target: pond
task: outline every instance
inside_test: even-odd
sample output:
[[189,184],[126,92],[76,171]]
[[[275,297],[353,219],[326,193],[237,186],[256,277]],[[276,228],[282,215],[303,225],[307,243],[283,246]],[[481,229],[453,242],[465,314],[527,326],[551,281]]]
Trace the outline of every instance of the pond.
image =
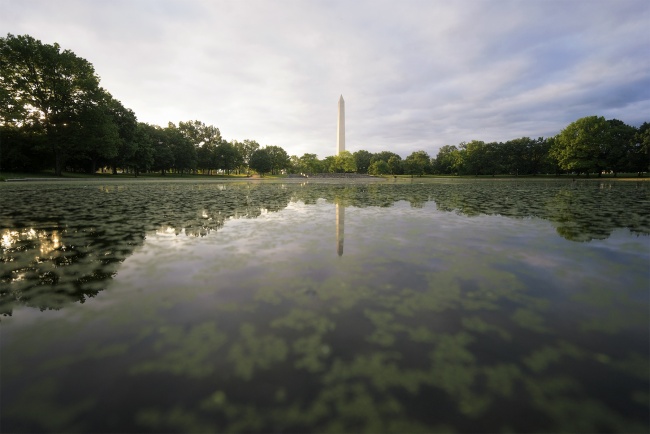
[[1,418],[3,432],[643,432],[649,431],[650,185],[646,182],[416,179],[395,181],[248,182],[168,181],[88,181],[4,183],[0,185],[0,296]]

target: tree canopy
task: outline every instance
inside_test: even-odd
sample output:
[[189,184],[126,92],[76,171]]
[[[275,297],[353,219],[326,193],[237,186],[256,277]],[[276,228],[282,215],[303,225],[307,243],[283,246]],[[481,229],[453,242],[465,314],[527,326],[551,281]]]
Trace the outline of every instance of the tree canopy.
[[267,173],[271,172],[273,168],[273,163],[271,154],[266,147],[258,149],[252,153],[249,164],[250,168],[258,172],[262,176]]
[[[28,35],[16,36],[9,34],[4,38],[0,38],[0,82],[3,90],[0,94],[0,114],[5,124],[20,126],[32,126],[45,132],[49,148],[55,159],[55,173],[60,174],[65,160],[71,153],[72,147],[66,146],[71,140],[70,126],[92,116],[88,113],[92,107],[101,105],[104,95],[99,86],[99,80],[92,65],[69,50],[62,50],[58,44],[44,44]],[[102,122],[97,119],[100,115],[98,110],[93,121]]]
[[550,155],[557,160],[559,167],[563,170],[581,173],[596,173],[600,175],[605,169],[614,173],[626,170],[634,170],[638,168],[647,167],[647,163],[635,161],[640,151],[635,145],[636,129],[616,119],[608,120],[601,116],[589,116],[578,119],[570,124],[558,134],[550,150]]
[[390,150],[373,153],[363,149],[319,158],[316,154],[306,153],[301,157],[289,155],[281,146],[271,145],[263,147],[255,140],[224,140],[218,127],[195,120],[170,122],[164,127],[138,122],[137,115],[100,86],[100,79],[91,63],[54,43],[45,44],[28,35],[8,35],[0,40],[0,170],[33,171],[52,169],[57,176],[64,171],[82,171],[93,173],[99,170],[126,171],[137,175],[143,172],[224,174],[257,172],[261,174],[341,172],[422,176],[427,174],[444,175],[534,175],[542,173],[604,173],[635,172],[639,174],[650,170],[650,123],[646,122],[637,128],[617,119],[606,119],[601,116],[587,116],[570,123],[557,136],[542,138],[521,137],[504,142],[486,142],[477,140],[442,146],[432,159],[425,149],[416,151],[404,158]]

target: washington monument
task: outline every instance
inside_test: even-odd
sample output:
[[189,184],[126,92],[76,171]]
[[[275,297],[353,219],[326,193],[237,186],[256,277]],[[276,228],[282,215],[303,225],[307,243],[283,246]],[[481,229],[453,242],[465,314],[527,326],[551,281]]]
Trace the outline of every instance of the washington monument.
[[345,104],[343,98],[341,94],[338,104],[338,113],[337,136],[337,156],[343,151],[345,151]]

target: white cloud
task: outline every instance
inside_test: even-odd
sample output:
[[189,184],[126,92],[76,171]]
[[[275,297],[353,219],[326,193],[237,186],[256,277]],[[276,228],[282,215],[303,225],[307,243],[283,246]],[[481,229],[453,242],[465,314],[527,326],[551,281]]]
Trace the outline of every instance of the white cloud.
[[4,0],[3,32],[29,34],[46,43],[57,42],[94,64],[104,86],[144,121],[159,124],[195,119],[218,126],[226,139],[248,139],[284,147],[290,154],[317,153],[321,158],[334,153],[337,97],[343,93],[346,103],[348,149],[393,150],[403,156],[422,148],[434,156],[440,146],[475,139],[488,141],[553,135],[578,117],[595,114],[614,117],[636,125],[645,120],[650,105],[649,6],[647,0],[557,1],[389,1],[174,1],[170,0],[96,1]]

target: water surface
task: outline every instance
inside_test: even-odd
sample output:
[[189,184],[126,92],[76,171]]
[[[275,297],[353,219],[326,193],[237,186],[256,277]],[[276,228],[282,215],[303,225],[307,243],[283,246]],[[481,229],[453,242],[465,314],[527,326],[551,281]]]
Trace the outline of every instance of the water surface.
[[648,430],[650,194],[647,183],[628,182],[506,181],[417,181],[409,182],[338,183],[260,182],[240,183],[120,181],[0,184],[0,233],[3,251],[0,266],[2,431],[15,432],[271,432],[495,432],[499,431],[644,432]]

